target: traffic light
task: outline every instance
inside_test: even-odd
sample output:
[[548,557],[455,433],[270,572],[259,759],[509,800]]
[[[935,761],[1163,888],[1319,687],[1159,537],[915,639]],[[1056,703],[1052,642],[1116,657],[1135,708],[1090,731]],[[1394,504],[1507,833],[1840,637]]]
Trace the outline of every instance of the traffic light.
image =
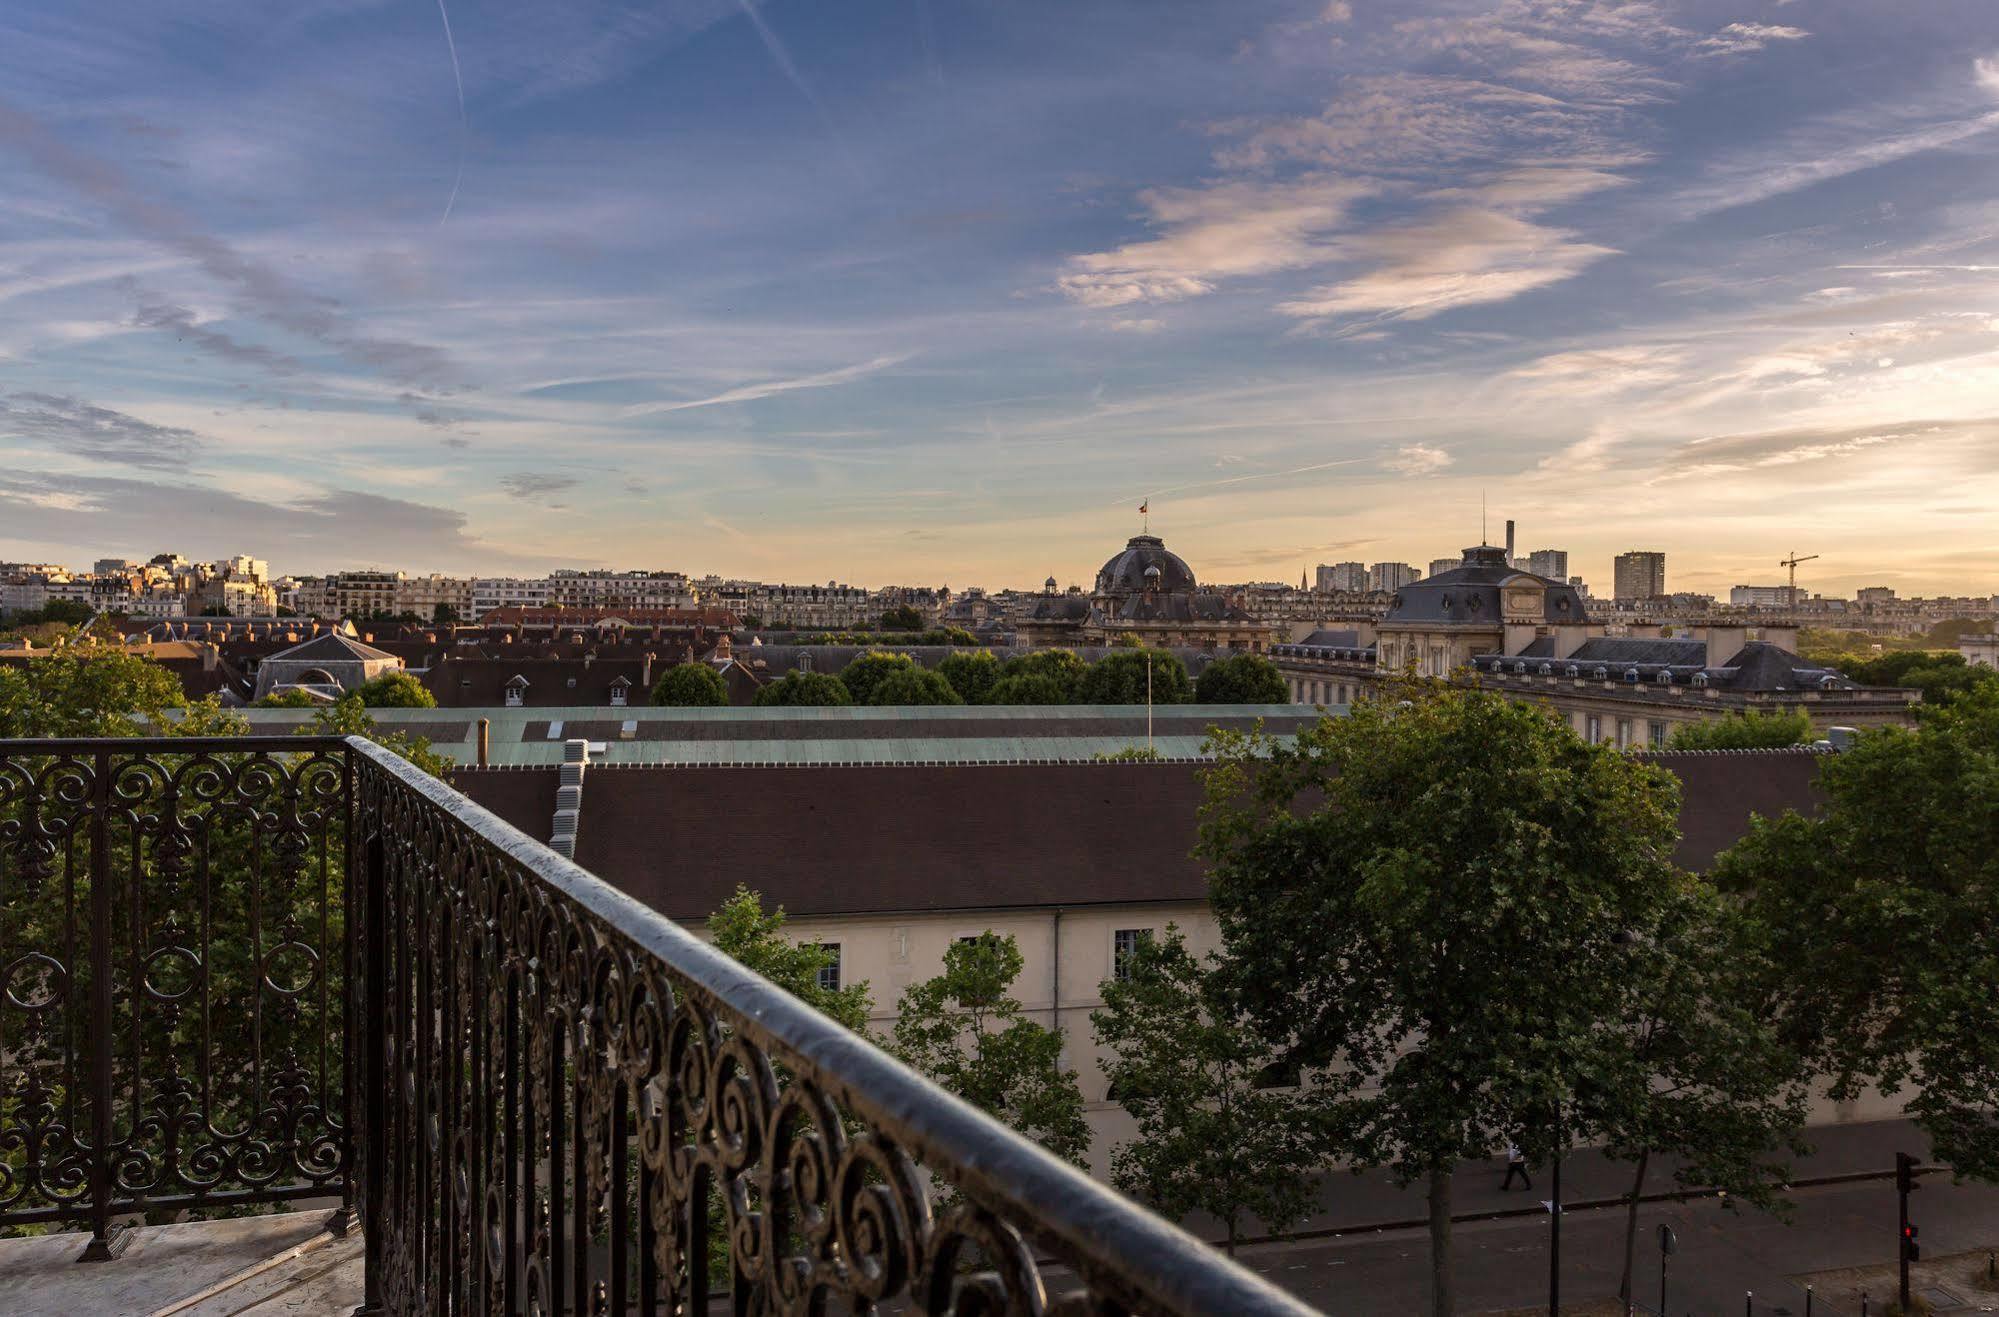
[[1907,1153],[1896,1153],[1896,1179],[1898,1192],[1904,1195],[1913,1192],[1920,1187],[1915,1181],[1915,1171],[1918,1164],[1917,1159]]
[[1912,1262],[1921,1260],[1921,1251],[1917,1240],[1918,1232],[1918,1227],[1913,1224],[1904,1224],[1902,1233],[1903,1255],[1906,1260]]

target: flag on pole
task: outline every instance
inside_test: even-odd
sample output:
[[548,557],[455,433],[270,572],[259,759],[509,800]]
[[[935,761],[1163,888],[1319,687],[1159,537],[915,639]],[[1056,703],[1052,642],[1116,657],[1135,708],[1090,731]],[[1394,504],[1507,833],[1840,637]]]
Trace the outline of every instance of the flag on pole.
[[1142,502],[1140,509],[1139,509],[1142,514],[1149,514],[1149,499],[1146,502]]

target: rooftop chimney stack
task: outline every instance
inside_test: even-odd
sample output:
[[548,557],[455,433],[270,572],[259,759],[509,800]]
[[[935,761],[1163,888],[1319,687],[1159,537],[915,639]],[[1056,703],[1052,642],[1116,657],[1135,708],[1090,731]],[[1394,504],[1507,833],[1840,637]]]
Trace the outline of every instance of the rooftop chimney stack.
[[1513,519],[1508,519],[1505,524],[1505,552],[1507,561],[1510,566],[1515,558],[1515,523]]

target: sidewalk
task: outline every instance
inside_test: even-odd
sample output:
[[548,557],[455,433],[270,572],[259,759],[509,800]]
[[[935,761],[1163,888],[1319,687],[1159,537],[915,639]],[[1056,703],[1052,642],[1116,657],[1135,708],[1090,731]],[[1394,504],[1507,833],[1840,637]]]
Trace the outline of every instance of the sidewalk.
[[[1385,1169],[1330,1174],[1321,1188],[1319,1210],[1284,1232],[1286,1237],[1306,1237],[1425,1224],[1427,1219],[1426,1187],[1421,1183],[1399,1188]],[[1904,1151],[1926,1161],[1930,1151],[1928,1139],[1906,1119],[1821,1126],[1809,1132],[1810,1154],[1792,1161],[1792,1183],[1893,1171],[1895,1152]],[[1453,1216],[1460,1221],[1511,1212],[1542,1212],[1553,1187],[1547,1166],[1533,1168],[1531,1190],[1500,1191],[1506,1167],[1503,1157],[1464,1165],[1453,1178]],[[1619,1200],[1630,1191],[1636,1165],[1613,1160],[1593,1149],[1577,1149],[1563,1162],[1562,1195],[1565,1205]],[[1643,1192],[1652,1195],[1677,1191],[1672,1160],[1654,1157],[1649,1167]],[[1215,1220],[1196,1213],[1182,1223],[1204,1239],[1220,1239],[1226,1231]],[[1241,1228],[1245,1239],[1267,1235],[1261,1224],[1250,1222]]]

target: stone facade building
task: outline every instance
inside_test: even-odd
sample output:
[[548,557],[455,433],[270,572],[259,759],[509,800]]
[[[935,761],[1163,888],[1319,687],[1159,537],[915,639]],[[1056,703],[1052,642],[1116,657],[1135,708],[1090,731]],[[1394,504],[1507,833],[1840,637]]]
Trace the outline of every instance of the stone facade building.
[[1229,595],[1202,589],[1185,561],[1165,548],[1161,537],[1140,533],[1102,566],[1088,597],[1075,587],[1058,594],[1055,579],[1050,576],[1042,593],[1014,622],[1019,642],[1032,647],[1104,645],[1129,633],[1150,647],[1265,652],[1282,634],[1276,624],[1256,618]]

